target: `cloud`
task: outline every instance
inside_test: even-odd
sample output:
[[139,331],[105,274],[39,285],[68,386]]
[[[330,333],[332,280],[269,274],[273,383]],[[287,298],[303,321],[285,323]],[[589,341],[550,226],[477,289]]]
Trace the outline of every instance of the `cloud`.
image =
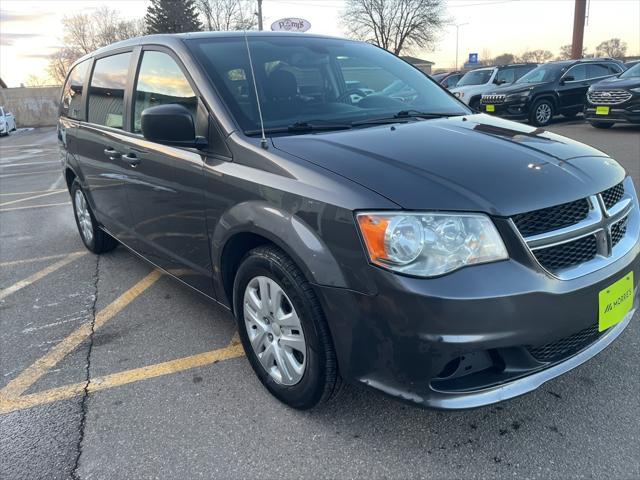
[[13,45],[16,41],[29,39],[36,38],[41,36],[40,34],[22,33],[2,33],[0,36],[0,45],[5,46],[9,46]]
[[17,22],[25,22],[38,21],[46,17],[54,14],[54,12],[44,12],[24,13],[20,13],[12,11],[0,9],[0,22],[4,23]]

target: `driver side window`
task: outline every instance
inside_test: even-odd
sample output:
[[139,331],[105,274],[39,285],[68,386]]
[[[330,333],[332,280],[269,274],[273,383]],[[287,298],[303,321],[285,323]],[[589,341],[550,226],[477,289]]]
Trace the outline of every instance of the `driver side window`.
[[564,77],[573,77],[572,81],[576,81],[585,80],[587,77],[586,69],[586,65],[576,65],[567,71]]
[[154,51],[144,51],[136,83],[134,98],[134,116],[133,129],[134,133],[141,133],[141,116],[144,109],[154,106],[166,104],[178,104],[184,106],[191,114],[195,121],[198,102],[197,97],[184,74],[173,58],[164,52]]

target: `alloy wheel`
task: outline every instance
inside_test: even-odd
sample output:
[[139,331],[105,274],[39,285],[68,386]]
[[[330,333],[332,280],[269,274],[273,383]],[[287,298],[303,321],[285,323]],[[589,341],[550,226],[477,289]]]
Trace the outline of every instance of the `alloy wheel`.
[[76,190],[74,199],[76,216],[81,233],[86,242],[90,244],[93,239],[93,228],[92,221],[88,206],[84,195],[82,191],[80,189]]
[[536,120],[541,124],[546,124],[550,120],[552,112],[551,111],[551,107],[546,103],[541,103],[536,110]]
[[257,276],[250,280],[245,290],[243,300],[244,321],[247,333],[253,350],[262,366],[276,383],[289,386],[297,384],[302,378],[305,371],[307,355],[306,343],[300,319],[292,303],[280,285],[270,278],[265,276]]

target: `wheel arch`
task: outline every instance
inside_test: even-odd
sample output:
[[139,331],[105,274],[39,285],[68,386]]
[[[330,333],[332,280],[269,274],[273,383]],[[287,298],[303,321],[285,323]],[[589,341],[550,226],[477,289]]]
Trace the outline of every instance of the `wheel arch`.
[[214,274],[214,285],[219,301],[232,308],[233,284],[236,270],[242,259],[251,249],[264,244],[272,244],[284,251],[301,270],[309,282],[337,287],[347,287],[343,273],[336,260],[320,237],[301,219],[295,215],[264,201],[239,203],[223,214],[213,230],[212,239],[212,258]]

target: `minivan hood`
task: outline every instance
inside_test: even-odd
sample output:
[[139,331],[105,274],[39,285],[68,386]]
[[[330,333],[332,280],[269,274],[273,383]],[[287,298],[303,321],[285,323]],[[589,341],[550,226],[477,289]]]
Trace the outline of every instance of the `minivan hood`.
[[412,123],[387,125],[344,131],[272,138],[276,148],[339,174],[380,194],[406,209],[415,210],[426,209],[460,211],[479,211],[499,216],[506,216],[567,202],[599,192],[621,181],[625,174],[621,166],[598,150],[544,130],[482,114],[418,121]]

